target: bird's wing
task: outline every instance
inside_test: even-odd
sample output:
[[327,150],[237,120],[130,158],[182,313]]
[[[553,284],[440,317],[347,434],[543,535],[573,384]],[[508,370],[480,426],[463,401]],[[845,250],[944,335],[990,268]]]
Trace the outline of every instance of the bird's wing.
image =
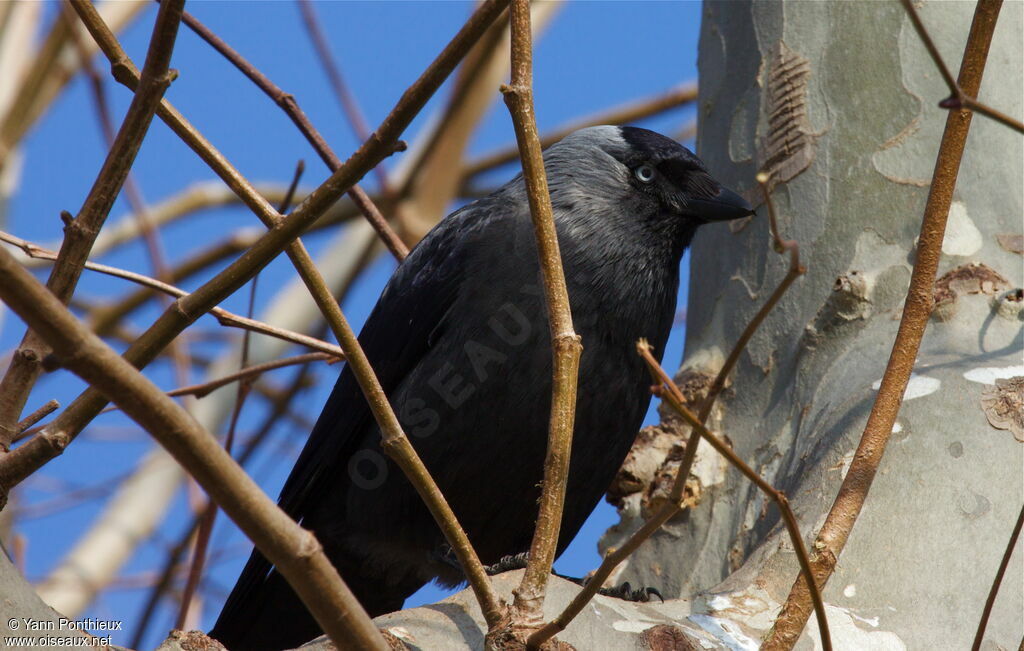
[[[438,336],[462,283],[462,271],[474,240],[497,219],[492,210],[481,210],[479,201],[453,213],[425,237],[395,272],[361,331],[360,342],[386,394],[392,392],[429,349]],[[279,506],[299,523],[313,511],[328,490],[336,490],[339,473],[345,472],[348,460],[373,422],[372,414],[354,375],[346,365],[283,488],[279,498]],[[218,623],[245,617],[247,600],[256,594],[271,570],[271,564],[255,549],[225,605]]]

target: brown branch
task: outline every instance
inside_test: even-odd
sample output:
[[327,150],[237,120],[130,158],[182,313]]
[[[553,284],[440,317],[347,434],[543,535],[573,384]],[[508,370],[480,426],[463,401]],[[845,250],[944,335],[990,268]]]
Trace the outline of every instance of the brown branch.
[[17,423],[15,429],[19,435],[32,427],[41,420],[60,407],[58,400],[52,399]]
[[[235,256],[250,247],[256,240],[259,235],[236,233],[227,239],[186,258],[170,270],[166,279],[167,284],[179,283],[186,280],[231,256]],[[94,332],[102,337],[111,334],[123,320],[142,307],[157,294],[151,289],[144,286],[128,294],[113,304],[97,306],[89,310],[87,318]]]
[[[277,338],[318,350],[343,360],[344,354],[340,347],[310,336],[237,315],[218,307],[213,307],[207,311],[217,319],[221,325],[239,328]],[[121,278],[180,299],[188,298],[190,294],[184,290],[151,277],[107,265],[87,261],[83,268],[115,277]],[[29,256],[33,258],[52,260],[56,259],[57,254],[32,243],[0,231],[0,240],[17,246]]]
[[533,106],[532,85],[532,41],[529,0],[511,0],[511,84],[501,89],[512,119],[522,162],[543,279],[552,345],[553,366],[552,377],[552,396],[548,444],[537,522],[523,579],[515,590],[513,626],[531,626],[541,621],[541,613],[547,582],[555,556],[562,518],[574,423],[581,342],[573,327],[568,294],[562,264]]
[[[370,135],[369,126],[356,99],[345,82],[340,69],[331,53],[329,44],[317,18],[315,8],[310,0],[298,0],[297,3],[308,34],[333,90],[352,129],[354,135],[358,141],[365,141]],[[380,165],[374,169],[382,191],[388,186],[385,170]]]
[[190,395],[201,398],[222,387],[240,380],[252,380],[267,372],[281,368],[318,361],[333,363],[340,361],[336,356],[321,352],[302,354],[244,367],[238,371],[210,381],[177,388],[165,394],[171,397]]
[[[638,346],[638,352],[645,361],[655,380],[663,389],[657,393],[666,402],[720,454],[727,458],[731,464],[774,501],[778,506],[798,559],[804,579],[812,597],[823,648],[826,651],[831,651],[832,647],[831,638],[824,603],[820,592],[812,580],[809,556],[795,516],[784,493],[776,489],[741,459],[730,447],[707,429],[703,422],[686,407],[682,392],[651,354],[651,347],[642,339]],[[671,504],[677,511],[680,507],[680,501],[675,501]]]
[[[123,185],[149,127],[158,103],[174,76],[169,67],[184,0],[167,1],[158,14],[138,87],[113,144],[93,185],[76,218],[65,225],[65,236],[58,259],[47,281],[47,288],[66,304],[73,293],[92,245]],[[41,361],[50,351],[37,335],[28,329],[0,383],[0,450],[7,450],[16,433],[13,428],[41,371]]]
[[972,651],[979,651],[984,637],[984,633],[1003,578],[1024,525],[1024,504],[1021,510],[1014,528],[1012,532],[999,567],[995,576],[982,613],[972,646]]
[[[142,645],[142,640],[146,633],[161,598],[171,588],[176,570],[198,528],[201,515],[194,515],[190,525],[171,549],[157,581],[151,584],[151,589],[139,617],[135,620],[138,624],[128,648],[139,649]],[[258,429],[237,458],[238,463],[244,467],[255,452],[267,440],[275,425],[287,412],[289,406],[301,390],[308,386],[307,377],[309,365],[303,365],[290,384],[280,395],[273,399],[271,409]]]
[[975,100],[980,87],[973,92],[968,92],[963,89],[963,85],[956,80],[944,62],[931,36],[911,0],[900,0],[922,42],[939,71],[950,92],[950,96],[937,104],[942,108],[956,110],[966,109],[978,112],[1019,132],[1024,133],[1024,123],[1008,115]]
[[[972,117],[971,111],[953,111],[948,114],[921,226],[915,262],[901,320],[885,372],[853,460],[825,521],[815,540],[811,562],[816,584],[822,588],[832,573],[864,504],[891,434],[933,305],[934,285],[947,218]],[[977,5],[960,70],[959,84],[968,94],[975,95],[979,89],[990,44],[1002,0],[980,0]],[[762,647],[766,651],[793,648],[809,616],[810,600],[805,583],[797,578],[769,636]]]
[[0,248],[0,273],[5,279],[0,295],[13,311],[40,333],[66,367],[113,399],[131,418],[152,434],[224,509],[290,583],[322,628],[340,648],[388,649],[387,645],[358,601],[341,579],[313,535],[302,528],[277,507],[201,426],[183,409],[76,319],[63,304],[16,262],[9,252]]
[[[345,82],[340,69],[331,53],[327,38],[316,15],[314,4],[309,0],[298,0],[298,4],[305,26],[330,83],[357,140],[364,141],[370,136],[370,129],[355,97]],[[390,183],[388,173],[383,165],[379,165],[374,168],[382,197],[391,207],[392,216],[403,233],[408,237],[405,226],[407,222],[403,209],[399,203],[394,200],[396,194]],[[405,246],[400,238],[398,242]]]
[[[298,104],[293,95],[286,93],[236,51],[186,11],[182,17],[186,25],[221,54],[278,105],[282,108],[332,172],[336,172],[342,167],[342,163],[317,130],[312,125]],[[402,261],[408,254],[408,248],[391,228],[384,217],[363,190],[357,185],[353,184],[347,191],[349,195],[368,221],[397,260]]]
[[[694,101],[697,97],[697,86],[693,83],[686,83],[659,94],[627,103],[592,115],[579,118],[540,137],[541,147],[545,148],[561,140],[568,135],[585,127],[610,124],[625,124],[653,116]],[[495,168],[517,160],[519,153],[517,147],[508,147],[485,154],[466,164],[462,173],[464,186],[473,177]]]

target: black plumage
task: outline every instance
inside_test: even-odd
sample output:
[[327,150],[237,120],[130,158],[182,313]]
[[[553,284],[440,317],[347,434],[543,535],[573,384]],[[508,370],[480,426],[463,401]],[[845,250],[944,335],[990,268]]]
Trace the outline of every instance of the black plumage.
[[[396,270],[361,332],[360,341],[415,448],[447,498],[484,564],[530,548],[547,440],[551,384],[550,339],[533,230],[523,182],[519,176],[498,191],[453,213],[433,229]],[[648,338],[660,360],[674,316],[681,257],[700,223],[749,215],[749,205],[711,178],[698,158],[677,143],[651,131],[629,127],[596,127],[576,132],[544,153],[575,328],[583,343],[570,474],[558,552],[562,553],[606,490],[632,444],[650,400],[649,379],[634,347],[639,337]],[[404,599],[432,578],[453,586],[464,578],[446,555],[446,541],[402,471],[380,451],[380,433],[351,371],[345,368],[280,495],[280,507],[316,534],[341,575],[373,617],[400,608]],[[321,631],[287,583],[254,551],[211,634],[233,649],[289,648],[319,635]]]

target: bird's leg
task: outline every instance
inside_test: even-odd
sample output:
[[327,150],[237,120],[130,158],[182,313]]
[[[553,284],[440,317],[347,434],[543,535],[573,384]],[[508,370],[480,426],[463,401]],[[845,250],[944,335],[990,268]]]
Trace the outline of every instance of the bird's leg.
[[526,568],[528,562],[529,556],[528,552],[522,552],[517,554],[504,556],[497,562],[484,568],[486,573],[491,576],[514,570]]
[[[662,602],[664,602],[664,598],[656,588],[643,586],[634,590],[629,582],[624,582],[618,586],[609,588],[599,588],[598,594],[631,602],[640,602],[645,603],[651,601],[651,597],[655,596]],[[578,578],[570,577],[555,573],[559,577],[567,580],[581,586],[585,586],[590,582],[590,577]]]
[[[647,603],[655,596],[664,603],[664,598],[656,588],[643,586],[634,590],[629,582],[625,582],[618,586],[609,588],[599,588],[598,594],[627,601]],[[505,556],[496,563],[485,567],[485,571],[491,576],[513,570],[525,568],[529,557],[528,551],[518,554]],[[590,578],[579,578],[567,576],[553,571],[553,575],[584,587],[588,582]]]

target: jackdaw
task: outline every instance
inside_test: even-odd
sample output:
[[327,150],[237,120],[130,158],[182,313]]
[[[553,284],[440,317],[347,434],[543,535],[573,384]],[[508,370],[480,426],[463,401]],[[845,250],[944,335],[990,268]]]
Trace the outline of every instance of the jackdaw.
[[[410,440],[450,504],[484,564],[528,551],[534,529],[548,434],[552,365],[549,331],[534,233],[522,175],[490,195],[456,211],[432,229],[395,271],[360,333],[361,343]],[[571,461],[558,553],[562,553],[607,489],[634,441],[651,398],[649,374],[634,349],[638,339],[647,338],[660,360],[674,318],[681,256],[701,224],[751,215],[746,201],[716,181],[697,157],[675,141],[646,129],[601,125],[577,131],[545,151],[544,159],[574,324],[583,344]],[[404,600],[431,579],[452,587],[464,580],[440,530],[401,470],[381,451],[379,431],[351,370],[344,368],[283,489],[278,503],[290,516],[315,533],[335,567],[372,617],[400,609]],[[285,580],[254,550],[210,635],[232,649],[278,649],[299,646],[322,632]]]

